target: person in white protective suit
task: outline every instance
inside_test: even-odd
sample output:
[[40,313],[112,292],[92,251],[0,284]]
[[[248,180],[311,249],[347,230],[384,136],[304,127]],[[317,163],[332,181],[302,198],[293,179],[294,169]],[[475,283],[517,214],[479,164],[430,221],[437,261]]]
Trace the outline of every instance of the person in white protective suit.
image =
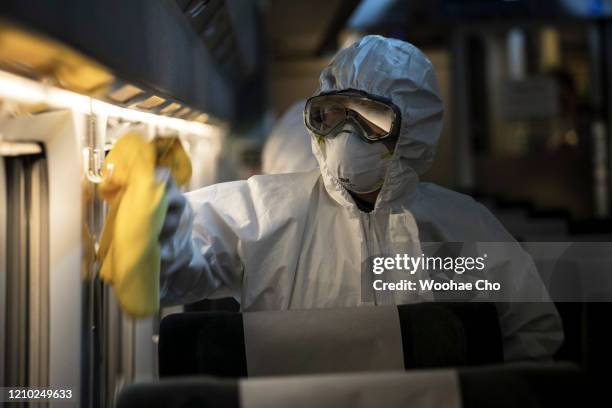
[[318,168],[318,163],[312,152],[311,143],[311,138],[304,125],[303,113],[305,105],[305,101],[301,100],[293,104],[283,115],[273,129],[264,146],[262,154],[262,170],[264,174],[274,174],[300,172],[306,172]]
[[[372,293],[367,302],[362,295],[362,263],[373,256],[396,253],[421,255],[421,242],[508,242],[515,253],[494,268],[497,274],[506,275],[517,293],[548,299],[544,287],[529,284],[536,271],[532,261],[489,211],[469,197],[432,184],[419,182],[419,175],[430,167],[441,130],[443,106],[432,64],[420,50],[408,43],[378,36],[368,36],[339,52],[320,75],[320,87],[305,109],[305,121],[312,135],[312,149],[320,168],[309,172],[254,176],[247,180],[217,184],[187,194],[188,206],[176,188],[168,188],[170,208],[160,241],[162,245],[161,297],[164,304],[188,303],[205,298],[232,296],[240,302],[243,311],[346,307],[368,304],[410,303],[429,299],[426,293],[396,292],[390,297]],[[530,305],[509,302],[498,306],[506,360],[549,358],[562,342],[561,323],[554,305],[547,301]],[[362,105],[375,113],[369,121],[359,113]]]

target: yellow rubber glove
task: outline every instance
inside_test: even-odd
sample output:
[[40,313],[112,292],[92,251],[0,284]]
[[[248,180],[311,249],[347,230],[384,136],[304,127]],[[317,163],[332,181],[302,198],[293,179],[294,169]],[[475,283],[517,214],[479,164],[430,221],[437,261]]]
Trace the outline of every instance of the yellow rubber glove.
[[178,138],[157,139],[150,143],[138,134],[128,133],[119,139],[104,162],[114,165],[111,177],[99,185],[99,192],[103,200],[107,201],[110,207],[104,227],[98,252],[102,265],[100,276],[106,282],[112,285],[121,308],[127,313],[135,317],[149,317],[159,309],[160,248],[158,240],[167,210],[167,201],[165,197],[165,182],[156,180],[155,170],[161,159],[184,184],[191,177],[191,164]]

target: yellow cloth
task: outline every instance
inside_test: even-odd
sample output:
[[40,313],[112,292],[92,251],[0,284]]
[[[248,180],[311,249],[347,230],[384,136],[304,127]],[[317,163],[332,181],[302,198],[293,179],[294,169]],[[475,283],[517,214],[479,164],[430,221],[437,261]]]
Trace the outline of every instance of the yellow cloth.
[[178,138],[158,138],[149,143],[143,137],[135,133],[127,133],[119,139],[106,158],[105,163],[114,165],[111,177],[98,185],[100,196],[110,205],[101,238],[98,254],[102,264],[100,275],[103,280],[113,286],[116,296],[123,311],[135,317],[149,317],[159,309],[159,300],[160,247],[158,241],[168,206],[165,196],[165,181],[157,181],[155,171],[157,166],[168,167],[179,186],[185,183],[191,178],[191,163]]

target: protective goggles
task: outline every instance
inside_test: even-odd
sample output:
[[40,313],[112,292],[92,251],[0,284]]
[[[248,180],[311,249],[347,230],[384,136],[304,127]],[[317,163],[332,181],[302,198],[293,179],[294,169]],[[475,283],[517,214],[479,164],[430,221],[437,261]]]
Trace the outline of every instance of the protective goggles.
[[313,132],[322,136],[332,136],[342,129],[344,124],[350,121],[360,129],[363,137],[371,143],[396,135],[399,129],[401,118],[400,110],[389,100],[381,97],[370,95],[361,91],[347,90],[346,93],[325,93],[309,98],[306,103],[304,113],[305,126]]

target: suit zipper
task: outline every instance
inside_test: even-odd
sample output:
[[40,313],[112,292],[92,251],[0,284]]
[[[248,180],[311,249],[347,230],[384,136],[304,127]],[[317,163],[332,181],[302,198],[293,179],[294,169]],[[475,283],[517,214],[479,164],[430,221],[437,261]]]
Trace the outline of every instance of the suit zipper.
[[[371,218],[369,213],[362,212],[363,222],[363,229],[362,227],[364,237],[365,251],[365,255],[364,260],[367,261],[370,256],[371,252],[370,244],[371,226]],[[372,286],[368,289],[372,291],[372,297],[374,305],[378,305],[376,293]],[[367,269],[366,271],[362,271],[362,273],[371,273]]]

